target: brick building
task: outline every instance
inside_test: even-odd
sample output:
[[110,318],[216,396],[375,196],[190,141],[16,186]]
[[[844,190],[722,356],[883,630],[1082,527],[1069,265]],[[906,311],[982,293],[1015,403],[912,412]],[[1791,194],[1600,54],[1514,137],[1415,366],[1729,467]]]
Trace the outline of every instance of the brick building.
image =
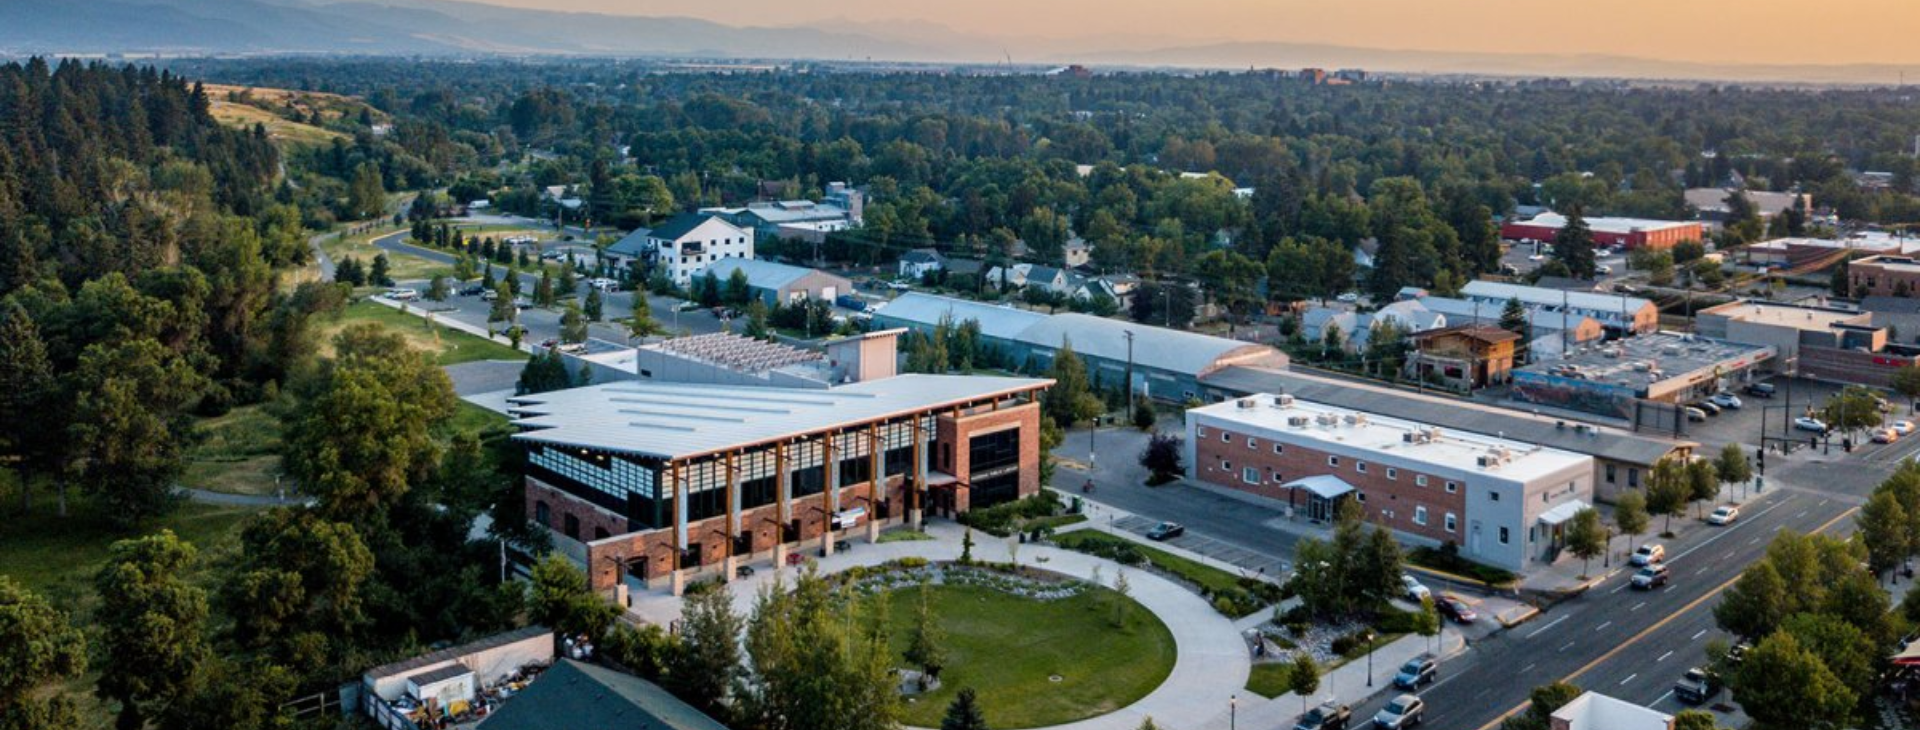
[[1847,262],[1850,293],[1855,297],[1878,296],[1909,297],[1920,296],[1920,260],[1913,257],[1893,255],[1878,255]]
[[686,577],[709,572],[730,578],[740,560],[785,560],[789,551],[811,540],[830,553],[834,537],[863,526],[870,539],[885,525],[918,524],[923,510],[950,515],[1039,492],[1039,394],[1052,384],[1042,379],[915,374],[867,380],[827,389],[630,381],[516,397],[510,404],[519,433],[513,438],[527,451],[526,510],[531,519],[565,538],[585,543],[588,572],[596,590],[624,586],[621,571],[649,585],[683,586]]
[[1469,559],[1515,571],[1547,562],[1559,547],[1562,525],[1593,499],[1594,469],[1592,457],[1508,439],[1447,431],[1397,418],[1339,408],[1282,395],[1256,395],[1189,410],[1186,419],[1189,469],[1196,480],[1285,502],[1295,514],[1311,520],[1329,520],[1342,500],[1359,500],[1369,521],[1388,527],[1408,541],[1428,545],[1455,543]]
[[[1635,249],[1645,247],[1664,249],[1683,241],[1704,241],[1703,225],[1696,221],[1667,221],[1644,219],[1605,217],[1584,218],[1590,230],[1593,242],[1596,246]],[[1501,235],[1504,240],[1551,242],[1568,221],[1564,215],[1548,212],[1527,220],[1510,221],[1501,226]]]

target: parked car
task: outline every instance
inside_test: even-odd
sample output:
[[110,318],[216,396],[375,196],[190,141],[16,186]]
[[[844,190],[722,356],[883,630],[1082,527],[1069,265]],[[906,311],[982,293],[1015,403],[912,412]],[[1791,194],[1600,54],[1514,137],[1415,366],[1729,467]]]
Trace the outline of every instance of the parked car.
[[523,310],[531,308],[533,305],[532,301],[527,296],[516,296],[513,300],[513,305],[518,309]]
[[1703,422],[1707,420],[1708,415],[1706,411],[1697,407],[1688,406],[1683,409],[1689,422]]
[[1349,291],[1341,294],[1336,297],[1336,300],[1343,303],[1356,303],[1358,300],[1360,295],[1356,292]]
[[1664,547],[1657,543],[1647,543],[1640,546],[1633,554],[1630,559],[1630,563],[1635,566],[1646,566],[1656,564],[1664,561],[1665,553]]
[[1748,384],[1744,390],[1748,395],[1764,399],[1770,399],[1776,391],[1776,386],[1770,383],[1760,382]]
[[1743,407],[1743,404],[1739,398],[1731,393],[1727,392],[1722,392],[1714,395],[1708,399],[1708,402],[1725,409],[1739,409]]
[[1545,260],[1548,257],[1542,253],[1533,253],[1527,257],[1529,261],[1534,261],[1536,262]]
[[1612,275],[1614,272],[1612,266],[1603,264],[1595,266],[1595,272],[1600,275]]
[[868,304],[865,299],[853,294],[843,294],[836,297],[834,303],[838,306],[856,312],[862,312],[867,310]]
[[1889,426],[1897,435],[1904,436],[1909,435],[1913,432],[1915,427],[1913,422],[1905,420],[1893,421]]
[[413,301],[419,299],[420,295],[418,291],[410,288],[396,288],[385,291],[385,296],[390,299],[397,301]]
[[1499,269],[1501,274],[1509,276],[1518,276],[1522,273],[1518,267],[1508,263],[1501,263]]
[[1631,285],[1623,283],[1615,284],[1612,289],[1614,293],[1629,294],[1637,294],[1639,290]]
[[456,293],[460,296],[481,296],[487,293],[489,290],[481,284],[476,283],[459,288]]
[[1893,428],[1879,428],[1872,431],[1872,440],[1877,443],[1889,444],[1893,443],[1899,439],[1900,435]]
[[1403,665],[1393,680],[1396,687],[1409,690],[1413,690],[1423,685],[1433,683],[1437,678],[1437,662],[1431,657],[1423,656],[1411,659]]
[[1294,726],[1294,730],[1347,730],[1351,721],[1352,710],[1350,706],[1328,701],[1308,711]]
[[1794,419],[1794,428],[1797,430],[1814,432],[1823,434],[1828,430],[1828,426],[1822,421],[1816,418],[1804,416]]
[[1707,400],[1691,403],[1691,407],[1697,408],[1703,411],[1710,416],[1716,416],[1721,414],[1723,409],[1719,406]]
[[1670,575],[1669,569],[1664,565],[1655,564],[1643,567],[1631,577],[1630,584],[1634,589],[1651,590],[1663,586],[1668,582]]
[[1431,591],[1411,575],[1403,574],[1401,578],[1405,597],[1410,601],[1418,603],[1431,595]]
[[1718,507],[1708,516],[1707,520],[1711,525],[1722,526],[1729,525],[1738,520],[1740,512],[1738,507],[1731,505],[1723,505]]
[[483,301],[492,302],[498,298],[498,292],[494,289],[489,288],[482,291],[480,295]]
[[616,279],[602,277],[589,280],[588,284],[593,288],[605,292],[611,293],[618,290],[618,282]]
[[1373,720],[1375,727],[1384,730],[1403,730],[1420,724],[1423,719],[1425,706],[1423,700],[1414,694],[1403,694],[1393,699],[1374,716]]
[[1156,541],[1163,541],[1184,535],[1185,528],[1181,524],[1170,522],[1161,522],[1156,525],[1145,534],[1148,539]]
[[1721,689],[1719,677],[1710,670],[1701,668],[1689,668],[1673,688],[1675,699],[1688,704],[1703,704],[1719,693]]
[[1477,620],[1477,613],[1465,602],[1458,597],[1442,594],[1435,603],[1441,614],[1447,618],[1461,624],[1472,623]]

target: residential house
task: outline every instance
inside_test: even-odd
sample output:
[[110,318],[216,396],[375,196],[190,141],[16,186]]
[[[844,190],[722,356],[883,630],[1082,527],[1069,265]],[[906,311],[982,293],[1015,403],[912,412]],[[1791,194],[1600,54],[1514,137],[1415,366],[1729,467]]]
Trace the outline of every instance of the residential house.
[[927,273],[946,269],[947,258],[934,248],[917,248],[904,253],[898,263],[899,276],[920,281]]
[[996,266],[990,269],[987,274],[989,285],[1000,287],[1008,292],[1031,286],[1037,286],[1053,293],[1071,296],[1086,278],[1059,268],[1040,264],[1018,263],[1006,267]]
[[745,274],[752,295],[770,308],[779,305],[789,305],[810,299],[832,302],[839,296],[854,291],[850,279],[815,269],[755,259],[724,259],[708,265],[697,276],[711,272],[724,287],[735,271]]
[[726,259],[753,259],[755,234],[732,224],[718,215],[707,213],[682,213],[649,230],[636,231],[608,248],[607,252],[617,258],[643,258],[651,260],[678,286],[690,284],[693,275],[713,263]]
[[1085,280],[1073,293],[1073,298],[1083,301],[1092,299],[1096,293],[1104,295],[1115,301],[1120,309],[1124,311],[1131,308],[1134,295],[1141,283],[1137,276],[1130,274],[1108,274]]
[[1437,382],[1460,390],[1477,389],[1508,381],[1514,365],[1516,344],[1522,339],[1516,334],[1490,324],[1469,324],[1434,329],[1414,334],[1412,338],[1414,353],[1407,363],[1407,372],[1415,378]]
[[1594,318],[1611,333],[1624,334],[1655,332],[1659,323],[1658,307],[1651,301],[1626,295],[1577,292],[1481,280],[1468,283],[1460,292],[1460,297],[1466,300],[1501,308],[1510,300],[1517,300],[1527,309],[1570,313]]
[[1071,269],[1077,268],[1088,265],[1091,259],[1092,244],[1078,236],[1072,236],[1063,246],[1063,255],[1065,267]]

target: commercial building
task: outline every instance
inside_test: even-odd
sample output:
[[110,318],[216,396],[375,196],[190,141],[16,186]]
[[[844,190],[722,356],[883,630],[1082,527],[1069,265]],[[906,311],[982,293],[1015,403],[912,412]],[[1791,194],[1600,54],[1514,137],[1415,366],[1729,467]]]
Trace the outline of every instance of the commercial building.
[[1870,313],[1844,309],[1743,299],[1696,312],[1695,332],[1710,338],[1772,347],[1783,370],[1796,371],[1804,347],[1848,349],[1865,348],[1876,351],[1885,344],[1884,339],[1876,341]]
[[1509,300],[1518,300],[1526,309],[1591,317],[1609,332],[1618,335],[1653,332],[1659,328],[1659,309],[1652,301],[1624,295],[1571,291],[1480,280],[1474,280],[1460,290],[1460,299],[1502,309]]
[[[1595,245],[1635,249],[1645,247],[1666,248],[1683,241],[1704,241],[1703,227],[1699,222],[1610,217],[1584,218],[1590,230]],[[1551,242],[1568,221],[1564,215],[1548,212],[1529,219],[1506,222],[1501,225],[1501,238],[1512,241],[1532,241]]]
[[1672,716],[1626,701],[1589,691],[1582,694],[1550,714],[1551,730],[1673,730],[1675,720]]
[[[1624,419],[1636,424],[1654,423],[1677,432],[1684,430],[1684,414],[1676,407],[1726,389],[1733,389],[1753,378],[1756,368],[1775,359],[1774,347],[1730,342],[1693,334],[1658,332],[1574,349],[1555,359],[1538,361],[1513,371],[1510,398],[1519,402]],[[1656,416],[1642,408],[1648,404],[1667,404]]]
[[1878,231],[1859,231],[1834,239],[1798,237],[1782,237],[1752,244],[1741,250],[1748,263],[1791,272],[1807,272],[1825,268],[1835,263],[1852,258],[1878,255],[1903,256],[1920,253],[1920,238]]
[[[1586,315],[1537,307],[1525,310],[1528,329],[1522,336],[1523,346],[1530,357],[1536,358],[1554,355],[1569,347],[1596,341],[1604,337],[1605,329],[1598,320]],[[1443,297],[1425,296],[1416,300],[1429,311],[1445,316],[1448,325],[1501,324],[1505,304],[1496,307],[1490,303]]]
[[972,321],[979,323],[982,342],[1010,367],[1032,373],[1045,373],[1062,345],[1070,343],[1097,385],[1118,389],[1131,369],[1133,390],[1151,397],[1177,402],[1202,396],[1201,378],[1220,369],[1237,365],[1284,368],[1288,362],[1286,355],[1266,345],[1076,313],[1048,314],[998,305],[913,292],[897,298],[874,312],[876,326],[905,328],[929,334],[944,322],[951,325]]
[[712,572],[729,578],[740,559],[784,559],[789,548],[814,539],[829,553],[837,533],[865,524],[873,538],[882,524],[917,523],[924,508],[954,514],[1036,493],[1039,486],[1039,394],[1053,382],[1045,379],[912,374],[863,380],[830,388],[766,387],[654,381],[630,381],[513,397],[509,402],[518,444],[527,451],[526,508],[533,521],[586,545],[588,571],[595,589],[624,587],[623,574],[653,585],[682,586],[689,573]]
[[489,701],[485,698],[499,686],[552,663],[555,658],[554,632],[545,627],[531,626],[369,669],[361,678],[360,708],[379,728],[415,728],[416,720],[431,716],[460,716]]
[[629,260],[642,259],[653,261],[678,286],[688,286],[693,275],[713,263],[727,259],[754,259],[754,234],[752,230],[738,227],[717,215],[706,213],[679,214],[654,228],[637,230],[607,248],[605,254],[616,263],[623,265]]
[[1684,191],[1684,198],[1687,206],[1696,210],[1700,220],[1716,224],[1724,223],[1732,213],[1727,200],[1736,193],[1744,195],[1762,220],[1769,220],[1790,210],[1798,210],[1803,216],[1812,217],[1811,196],[1797,193],[1726,189],[1722,188],[1690,188]]
[[823,240],[825,234],[850,229],[861,224],[863,216],[864,194],[841,182],[830,183],[822,201],[798,200],[785,200],[751,203],[744,207],[730,208],[705,208],[700,212],[720,216],[739,227],[750,230],[762,238],[798,238],[806,240]]
[[1358,500],[1367,520],[1389,528],[1412,541],[1433,546],[1453,542],[1468,559],[1516,571],[1551,561],[1559,546],[1562,526],[1594,498],[1592,457],[1508,439],[1456,432],[1381,414],[1341,408],[1284,395],[1261,393],[1186,411],[1188,453],[1193,479],[1282,501],[1311,520],[1330,520],[1342,499]]
[[1595,458],[1593,480],[1599,498],[1605,502],[1622,489],[1642,487],[1644,477],[1660,459],[1691,455],[1695,443],[1548,416],[1458,398],[1300,372],[1248,367],[1231,367],[1210,375],[1204,380],[1211,400],[1222,400],[1262,393],[1285,393],[1306,400],[1357,411],[1390,414],[1404,419],[1454,431],[1502,438],[1523,434],[1530,442]]
[[1920,259],[1903,255],[1877,255],[1847,262],[1849,284],[1852,295],[1857,297],[1874,296],[1909,297],[1920,296]]
[[724,287],[736,270],[745,275],[751,295],[770,308],[779,305],[791,305],[810,299],[832,303],[839,295],[853,292],[852,282],[847,278],[814,269],[762,260],[729,258],[709,264],[697,273],[696,278],[711,272]]
[[1439,383],[1457,390],[1477,389],[1508,381],[1515,359],[1516,346],[1520,336],[1494,325],[1480,324],[1447,327],[1414,334],[1412,340],[1414,353],[1407,363],[1407,372],[1412,378]]

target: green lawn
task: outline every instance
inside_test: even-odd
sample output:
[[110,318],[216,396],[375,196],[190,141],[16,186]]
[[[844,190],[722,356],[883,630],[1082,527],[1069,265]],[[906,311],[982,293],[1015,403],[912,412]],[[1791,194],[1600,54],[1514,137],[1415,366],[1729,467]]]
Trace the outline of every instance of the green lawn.
[[[916,727],[938,727],[947,705],[962,686],[975,689],[991,726],[1003,730],[1054,725],[1104,714],[1125,707],[1152,691],[1170,674],[1175,658],[1175,644],[1165,625],[1139,604],[1125,598],[1126,630],[1115,628],[1111,601],[1121,598],[1110,590],[1097,589],[1074,598],[1047,602],[1029,600],[984,587],[936,586],[931,589],[935,615],[944,630],[949,663],[942,675],[942,688],[908,703],[903,722]],[[916,588],[891,593],[889,616],[895,652],[904,654],[920,596]]]
[[336,320],[322,325],[322,355],[331,356],[330,340],[333,334],[351,324],[359,322],[376,322],[404,335],[410,344],[435,354],[435,364],[448,365],[481,360],[526,360],[528,355],[505,345],[438,324],[431,325],[416,311],[403,312],[398,309],[369,301],[360,301],[348,306],[343,315]]
[[925,532],[906,529],[895,529],[881,533],[878,542],[882,543],[908,541],[922,541],[935,539]]
[[1056,536],[1053,540],[1061,547],[1095,554],[1122,545],[1129,546],[1143,554],[1154,567],[1177,576],[1210,592],[1219,592],[1239,588],[1239,578],[1226,571],[1106,533],[1090,530],[1080,530]]
[[11,577],[35,591],[48,596],[65,610],[75,611],[92,603],[92,573],[105,561],[108,548],[115,540],[142,535],[166,528],[201,547],[203,557],[236,544],[239,525],[244,518],[256,512],[257,508],[185,503],[155,523],[127,533],[116,532],[82,496],[70,495],[71,512],[67,518],[56,517],[54,494],[38,490],[31,514],[19,515],[17,502],[6,505],[4,518],[9,526],[5,540],[0,540],[0,573]]
[[258,404],[235,408],[224,416],[199,420],[195,427],[198,440],[186,453],[186,470],[180,482],[187,486],[214,491],[238,494],[268,494],[274,490],[274,476],[279,469],[280,421],[263,406]]
[[1273,698],[1289,693],[1288,685],[1292,667],[1291,661],[1254,664],[1246,686],[1249,691],[1264,697]]

